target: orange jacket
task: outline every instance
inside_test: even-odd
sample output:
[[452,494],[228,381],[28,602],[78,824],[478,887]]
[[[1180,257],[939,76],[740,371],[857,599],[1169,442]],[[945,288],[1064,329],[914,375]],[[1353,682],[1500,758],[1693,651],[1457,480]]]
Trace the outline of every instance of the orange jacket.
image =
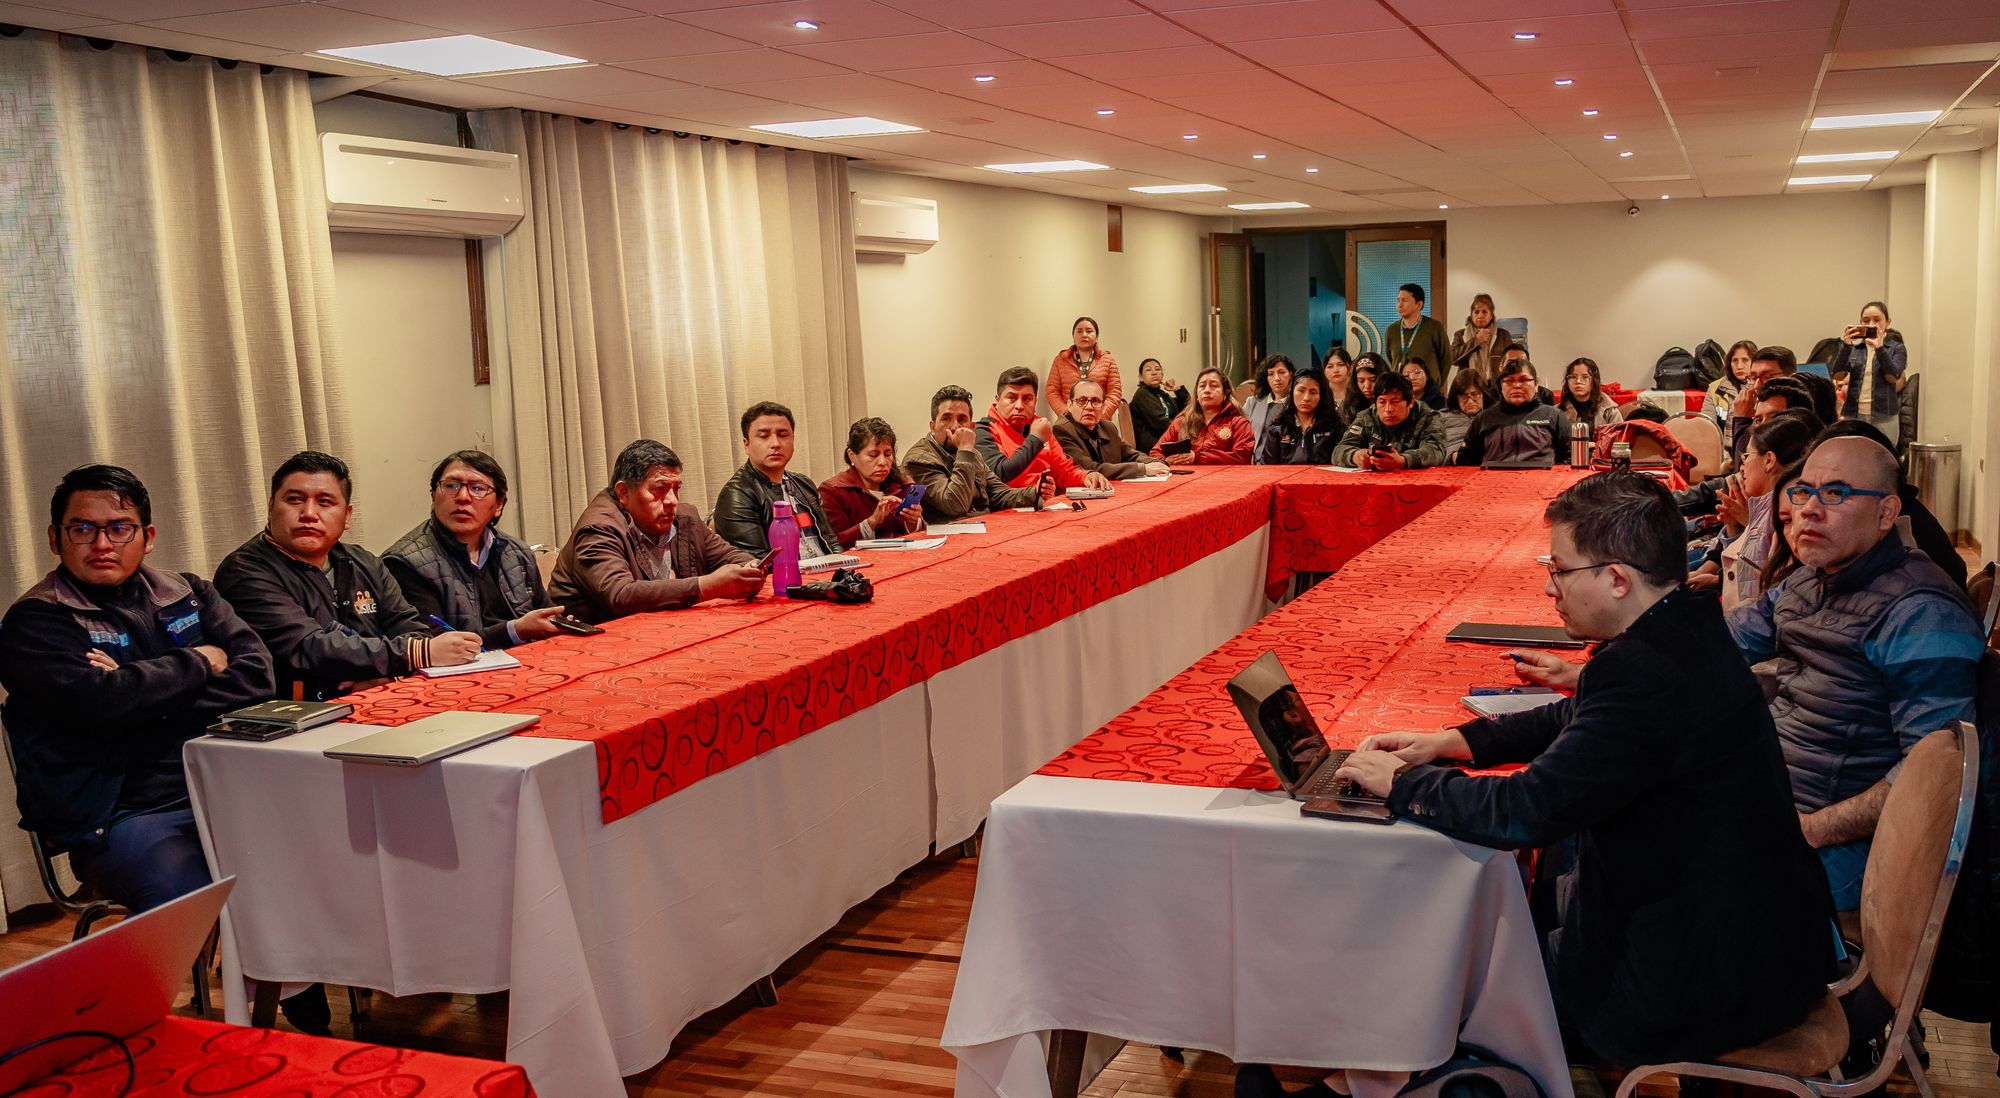
[[[1249,418],[1231,401],[1224,404],[1215,417],[1205,424],[1193,447],[1192,454],[1195,465],[1251,464],[1256,440]],[[1185,416],[1185,412],[1175,418],[1149,455],[1156,460],[1165,460],[1161,445],[1180,440]]]
[[1040,449],[1026,459],[1017,459],[1016,455],[1026,443],[1025,438],[1008,424],[995,407],[989,407],[988,416],[975,424],[975,435],[981,456],[992,470],[1011,487],[1020,488],[1037,484],[1044,470],[1052,472],[1058,490],[1084,486],[1084,476],[1056,442],[1038,443]]
[[[1044,385],[1045,398],[1054,416],[1061,416],[1069,411],[1071,390],[1082,377],[1073,346],[1064,348],[1053,360]],[[1105,417],[1115,422],[1114,413],[1123,401],[1121,377],[1115,358],[1100,346],[1094,354],[1088,377],[1105,388],[1107,399]]]

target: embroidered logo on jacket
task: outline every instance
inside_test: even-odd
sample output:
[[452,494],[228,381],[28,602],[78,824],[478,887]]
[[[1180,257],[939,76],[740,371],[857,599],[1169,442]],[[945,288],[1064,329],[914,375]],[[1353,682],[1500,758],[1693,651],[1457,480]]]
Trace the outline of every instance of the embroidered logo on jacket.
[[377,610],[377,601],[371,590],[359,589],[355,593],[353,599],[353,609],[357,615],[374,615]]

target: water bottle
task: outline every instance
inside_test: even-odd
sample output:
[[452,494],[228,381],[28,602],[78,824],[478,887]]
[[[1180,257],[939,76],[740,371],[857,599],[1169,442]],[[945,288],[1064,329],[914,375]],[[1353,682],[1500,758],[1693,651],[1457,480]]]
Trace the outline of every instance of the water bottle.
[[801,538],[799,528],[789,500],[779,499],[773,502],[773,517],[767,529],[768,546],[777,552],[770,565],[774,597],[786,597],[790,588],[801,583],[799,566]]
[[1632,452],[1630,443],[1621,441],[1613,444],[1611,466],[1613,472],[1630,472],[1632,468]]
[[1585,469],[1590,467],[1593,459],[1592,439],[1589,425],[1579,418],[1572,421],[1570,464],[1573,469]]

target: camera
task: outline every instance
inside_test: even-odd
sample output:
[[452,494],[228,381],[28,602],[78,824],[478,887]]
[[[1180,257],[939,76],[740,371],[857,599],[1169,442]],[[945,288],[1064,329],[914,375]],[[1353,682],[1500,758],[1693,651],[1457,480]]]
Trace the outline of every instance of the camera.
[[1636,217],[1640,214],[1640,209],[1635,203],[1628,206],[1626,213],[1630,216]]

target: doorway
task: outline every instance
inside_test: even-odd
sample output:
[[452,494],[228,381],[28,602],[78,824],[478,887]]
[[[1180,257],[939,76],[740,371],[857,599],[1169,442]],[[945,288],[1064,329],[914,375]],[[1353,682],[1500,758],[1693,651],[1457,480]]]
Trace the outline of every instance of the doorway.
[[1426,312],[1434,312],[1445,299],[1444,228],[1443,222],[1358,227],[1255,230],[1240,234],[1214,234],[1210,236],[1211,294],[1210,362],[1222,368],[1233,383],[1245,380],[1252,365],[1268,353],[1282,353],[1297,363],[1321,363],[1332,346],[1341,345],[1351,354],[1380,349],[1387,326],[1400,322],[1394,307],[1399,286],[1412,282],[1426,289]]

